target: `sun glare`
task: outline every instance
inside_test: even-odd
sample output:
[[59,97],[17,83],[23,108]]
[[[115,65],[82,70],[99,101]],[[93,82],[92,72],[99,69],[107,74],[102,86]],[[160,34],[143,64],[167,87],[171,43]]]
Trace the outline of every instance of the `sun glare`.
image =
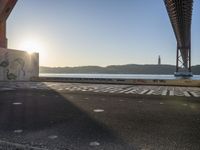
[[36,52],[38,52],[39,48],[39,47],[35,42],[31,41],[27,41],[22,44],[22,49],[26,51],[30,54]]
[[27,51],[27,53],[31,54],[35,52],[36,52],[40,53],[42,50],[43,49],[40,43],[35,40],[23,40],[25,41],[21,42],[20,47],[21,50]]
[[24,36],[24,37],[20,39],[17,43],[17,47],[16,45],[15,47],[20,50],[25,51],[30,55],[36,52],[37,53],[39,53],[40,64],[41,63],[43,64],[46,63],[48,57],[47,50],[49,49],[47,45],[48,45],[44,39],[40,37],[35,36],[37,37],[31,36],[32,37],[26,36]]

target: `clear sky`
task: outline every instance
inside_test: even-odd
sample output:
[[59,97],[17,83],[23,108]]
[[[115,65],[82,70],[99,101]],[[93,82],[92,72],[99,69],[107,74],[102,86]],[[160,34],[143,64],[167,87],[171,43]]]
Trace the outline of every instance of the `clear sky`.
[[[25,49],[34,50],[40,53],[40,66],[73,66],[96,65],[102,66],[126,64],[156,64],[158,59],[158,55],[161,55],[162,63],[175,65],[176,47],[176,41],[164,4],[163,0],[19,0],[8,20],[7,35],[9,42],[9,48],[18,49]],[[194,0],[194,5],[192,25],[192,65],[200,64],[200,0]]]

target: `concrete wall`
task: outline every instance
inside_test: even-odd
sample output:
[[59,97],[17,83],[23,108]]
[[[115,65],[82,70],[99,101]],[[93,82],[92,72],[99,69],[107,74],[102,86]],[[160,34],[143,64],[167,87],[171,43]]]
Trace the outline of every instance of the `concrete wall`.
[[50,82],[61,82],[78,83],[91,83],[108,84],[117,84],[140,85],[147,85],[164,86],[177,86],[194,87],[200,87],[200,80],[181,79],[174,79],[170,80],[166,79],[162,80],[158,79],[119,79],[93,78],[68,78],[50,77],[41,77],[37,78],[32,78],[32,81]]
[[2,48],[0,48],[0,81],[28,81],[33,77],[38,77],[39,75],[39,55],[38,53],[28,54],[27,52],[23,51],[14,50]]

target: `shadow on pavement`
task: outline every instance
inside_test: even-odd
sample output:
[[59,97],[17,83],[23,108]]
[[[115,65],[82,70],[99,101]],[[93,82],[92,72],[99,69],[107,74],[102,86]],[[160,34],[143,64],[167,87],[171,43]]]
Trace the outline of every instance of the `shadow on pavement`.
[[[26,143],[41,147],[43,144],[51,149],[53,147],[60,149],[68,147],[74,149],[89,149],[90,142],[99,142],[101,148],[106,147],[110,147],[110,149],[124,149],[128,148],[127,144],[121,139],[114,134],[108,127],[92,118],[85,112],[81,110],[73,104],[66,98],[62,96],[57,92],[52,90],[26,89],[19,89],[11,91],[0,91],[0,138],[17,143]],[[14,133],[16,132],[20,132],[22,129],[23,133]],[[50,139],[52,138],[57,138],[54,140]],[[57,135],[52,137],[51,135]]]

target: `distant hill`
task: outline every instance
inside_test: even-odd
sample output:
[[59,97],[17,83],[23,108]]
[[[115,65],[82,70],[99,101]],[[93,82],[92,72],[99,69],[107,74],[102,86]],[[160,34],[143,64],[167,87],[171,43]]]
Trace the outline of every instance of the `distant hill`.
[[[127,65],[113,65],[105,67],[95,66],[89,66],[71,67],[45,67],[41,66],[40,69],[40,73],[90,73],[94,74],[95,73],[114,74],[173,74],[175,71],[175,66],[171,65],[143,65],[129,64]],[[200,74],[200,65],[196,65],[198,66],[193,66],[192,69],[193,74]]]

